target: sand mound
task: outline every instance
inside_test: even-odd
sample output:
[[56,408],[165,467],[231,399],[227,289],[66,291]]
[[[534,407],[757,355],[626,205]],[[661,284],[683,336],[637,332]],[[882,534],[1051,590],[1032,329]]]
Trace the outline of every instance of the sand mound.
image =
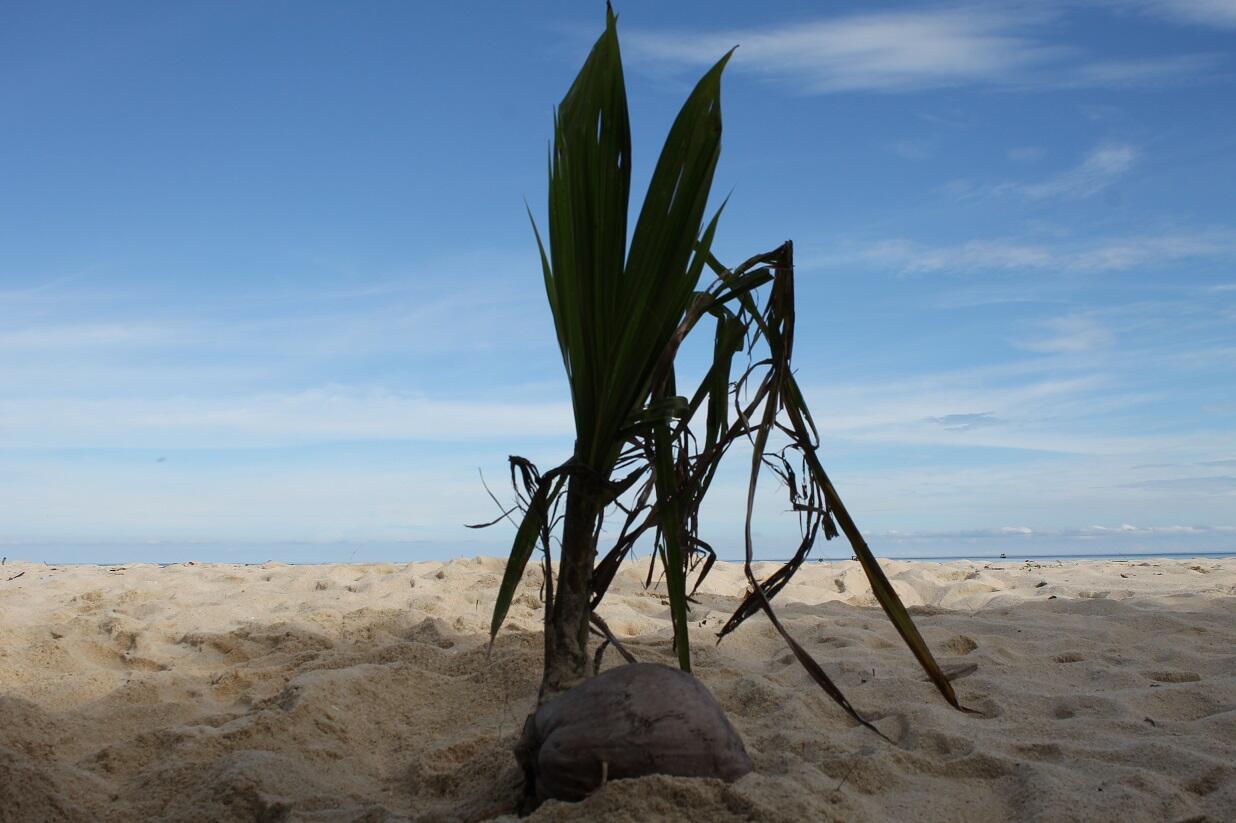
[[[0,820],[350,821],[479,820],[511,814],[521,776],[510,751],[534,700],[541,654],[538,579],[527,577],[492,655],[484,653],[485,632],[502,561],[480,559],[406,565],[57,567],[9,562],[0,592]],[[811,564],[777,600],[785,623],[895,743],[856,727],[808,681],[765,620],[754,619],[718,647],[710,642],[743,588],[740,567],[722,564],[709,580],[692,615],[697,669],[743,737],[757,771],[734,784],[662,777],[613,782],[581,804],[546,803],[532,820],[1039,820],[1224,820],[1236,802],[1236,560],[1154,561],[1053,564],[888,562],[889,573],[975,715],[959,715],[940,700],[876,609],[857,563]],[[670,663],[668,604],[630,569],[621,574],[602,611],[610,625],[642,660]]]

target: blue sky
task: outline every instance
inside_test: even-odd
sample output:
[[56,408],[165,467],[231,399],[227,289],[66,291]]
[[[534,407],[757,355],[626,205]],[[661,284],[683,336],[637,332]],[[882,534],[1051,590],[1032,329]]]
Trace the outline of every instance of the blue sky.
[[[572,438],[567,398],[523,202],[542,213],[551,113],[604,21],[601,3],[270,3],[3,4],[0,21],[0,553],[46,560],[379,560],[504,551],[510,533],[461,528],[492,514],[477,469],[499,489],[510,452],[553,464],[568,456]],[[725,136],[715,192],[731,193],[716,249],[728,261],[795,239],[799,272],[798,372],[823,431],[825,465],[879,554],[1236,550],[1236,5],[1230,0],[1114,0],[1094,3],[869,4],[618,3],[640,192],[668,124],[698,74],[731,45],[740,45],[724,83]],[[705,531],[724,556],[738,555],[742,461],[719,482]],[[778,558],[791,548],[795,524],[768,502],[759,528],[760,552]]]

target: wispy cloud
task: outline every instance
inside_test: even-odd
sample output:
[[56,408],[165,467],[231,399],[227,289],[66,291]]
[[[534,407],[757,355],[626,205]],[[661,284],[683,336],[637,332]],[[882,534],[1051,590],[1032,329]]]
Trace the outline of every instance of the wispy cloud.
[[845,16],[752,31],[736,31],[690,36],[680,33],[628,32],[626,41],[634,56],[688,64],[707,64],[736,44],[742,45],[734,65],[793,81],[808,92],[863,91],[901,91],[984,81],[1050,59],[1058,49],[1014,33],[1020,20],[990,11],[948,9],[942,10],[888,12]]
[[1223,56],[1211,53],[1198,53],[1152,58],[1098,60],[1073,67],[1066,76],[1062,76],[1049,85],[1056,88],[1151,88],[1187,82],[1210,75],[1223,64]]
[[1186,78],[1208,68],[1215,60],[1210,55],[1171,55],[1124,60],[1093,57],[1077,46],[1062,43],[1049,26],[1057,18],[1054,10],[983,6],[850,14],[759,29],[695,34],[633,30],[626,33],[627,51],[638,59],[672,65],[707,65],[738,44],[735,67],[789,83],[795,92],[813,94],[860,91],[897,92],[965,85],[1019,88],[1055,88],[1155,84]]
[[56,350],[150,344],[175,337],[173,331],[163,327],[123,323],[106,323],[87,322],[83,323],[22,328],[0,333],[0,350]]
[[900,238],[875,241],[859,249],[820,258],[824,264],[864,262],[892,268],[904,274],[944,272],[957,273],[1044,270],[1088,272],[1117,271],[1190,259],[1227,258],[1236,253],[1236,231],[1224,228],[1144,234],[1081,240],[1062,240],[1049,243],[1018,238],[979,239],[951,245],[932,245]]
[[990,412],[981,412],[979,413],[958,413],[929,418],[933,422],[945,429],[951,431],[968,431],[978,428],[1003,425],[1005,422]]
[[1159,492],[1194,494],[1236,494],[1236,477],[1230,476],[1202,476],[1198,477],[1184,477],[1148,480],[1130,484],[1126,487]]
[[[131,452],[96,454],[92,459],[4,457],[0,488],[0,511],[7,541],[117,541],[112,549],[98,549],[92,560],[130,558],[134,551],[131,541],[277,541],[430,540],[425,549],[441,552],[444,545],[458,551],[461,544],[478,544],[499,552],[511,534],[498,528],[479,533],[466,530],[461,524],[490,518],[493,509],[476,472],[480,464],[501,473],[501,454],[473,449],[441,458],[403,449],[395,459],[378,459],[363,450],[328,453],[299,452],[291,461],[266,453],[233,453],[225,460],[176,452],[162,464]],[[166,553],[187,551],[181,547],[149,550],[157,560],[188,559],[199,550],[170,559]],[[329,559],[347,561],[355,549],[350,545]],[[199,549],[204,553],[218,553],[218,546]],[[418,549],[407,545],[401,554]],[[303,547],[297,559],[307,559]]]
[[1092,195],[1111,185],[1122,177],[1133,167],[1139,156],[1138,152],[1133,146],[1122,144],[1104,144],[1094,148],[1077,166],[1045,180],[1032,183],[1006,184],[1010,190],[1035,200],[1059,196],[1072,197],[1084,197]]
[[1109,378],[1076,369],[1070,376],[1060,376],[1064,364],[1055,362],[1013,363],[989,369],[971,369],[917,376],[896,381],[877,381],[804,388],[809,396],[828,397],[827,408],[815,416],[825,435],[869,443],[929,444],[1083,454],[1116,454],[1147,449],[1147,441],[1114,433],[1096,433],[1085,422],[1114,408],[1134,406],[1136,399],[1119,391]]
[[972,272],[979,271],[1041,269],[1056,266],[1059,254],[1049,247],[1010,239],[974,240],[947,246],[935,246],[901,238],[875,241],[853,252],[836,254],[824,262],[865,262],[881,266],[887,266],[905,274],[940,272]]
[[447,442],[476,442],[503,438],[570,437],[572,420],[567,402],[460,401],[377,388],[335,385],[301,391],[234,396],[63,398],[28,398],[0,401],[0,447],[94,447],[203,448],[258,447],[344,441],[411,440]]
[[1236,28],[1236,5],[1229,0],[1117,0],[1118,5],[1139,9],[1148,14],[1162,18],[1184,23],[1224,29]]
[[1046,353],[1077,353],[1090,351],[1110,344],[1115,340],[1113,332],[1095,317],[1085,314],[1074,314],[1063,317],[1050,319],[1043,323],[1047,334],[1019,343],[1020,347],[1030,351]]
[[951,181],[944,186],[944,192],[963,200],[992,196],[1013,195],[1034,201],[1058,197],[1078,199],[1095,195],[1119,181],[1133,168],[1140,158],[1140,151],[1129,144],[1108,142],[1097,145],[1077,164],[1048,177],[1037,180],[988,183],[965,178]]
[[[1046,452],[1118,459],[1128,468],[1154,463],[1195,463],[1234,453],[1236,434],[1223,428],[1172,432],[1148,427],[1155,403],[1163,399],[1145,380],[1145,375],[1167,367],[1155,347],[1133,350],[1116,338],[1101,324],[1096,328],[1064,321],[1055,333],[1029,342],[1039,347],[1033,357],[1024,357],[987,367],[805,387],[808,397],[827,397],[826,406],[815,414],[822,432],[830,439],[839,437],[862,444],[906,444]],[[1127,481],[1163,478],[1162,472],[1149,477],[1124,474]]]

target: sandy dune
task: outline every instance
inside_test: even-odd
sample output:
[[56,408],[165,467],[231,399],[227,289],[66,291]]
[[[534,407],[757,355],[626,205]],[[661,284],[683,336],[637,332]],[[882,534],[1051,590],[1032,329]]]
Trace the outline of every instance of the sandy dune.
[[[9,561],[0,572],[0,820],[474,820],[508,813],[518,775],[508,750],[534,698],[540,660],[538,579],[530,573],[491,657],[483,640],[502,563],[494,558],[406,565],[57,567]],[[580,805],[546,804],[532,820],[697,820],[1016,820],[1223,821],[1236,811],[1236,559],[1048,563],[887,563],[888,571],[944,664],[962,673],[956,687],[974,714],[958,714],[940,701],[873,603],[857,563],[824,563],[807,567],[777,601],[784,621],[896,744],[854,726],[813,686],[763,619],[755,619],[717,647],[711,640],[744,586],[739,566],[718,567],[693,613],[697,669],[744,737],[758,772],[733,785],[667,778],[615,782]],[[639,584],[641,569],[628,568],[601,612],[639,658],[669,662],[667,604]]]

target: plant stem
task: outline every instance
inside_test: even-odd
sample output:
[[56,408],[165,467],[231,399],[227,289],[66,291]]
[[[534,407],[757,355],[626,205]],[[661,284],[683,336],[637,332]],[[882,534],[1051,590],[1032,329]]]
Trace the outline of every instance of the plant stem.
[[538,702],[543,703],[584,680],[589,674],[587,647],[589,632],[591,581],[596,552],[597,524],[600,512],[595,481],[583,474],[575,474],[569,479],[556,591],[551,616],[546,628],[544,673]]

